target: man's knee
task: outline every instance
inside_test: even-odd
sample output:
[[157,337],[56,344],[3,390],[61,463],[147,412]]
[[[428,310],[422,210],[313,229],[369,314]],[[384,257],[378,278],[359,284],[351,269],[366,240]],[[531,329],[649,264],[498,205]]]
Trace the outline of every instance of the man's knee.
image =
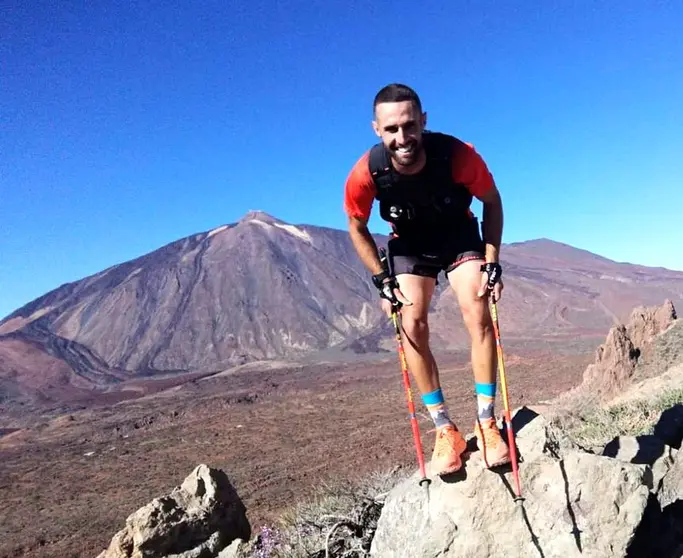
[[428,317],[417,313],[405,313],[401,319],[403,329],[407,337],[414,343],[418,345],[422,345],[427,343],[429,335]]
[[493,333],[493,326],[486,298],[469,300],[461,305],[463,320],[473,340],[481,339],[485,338]]

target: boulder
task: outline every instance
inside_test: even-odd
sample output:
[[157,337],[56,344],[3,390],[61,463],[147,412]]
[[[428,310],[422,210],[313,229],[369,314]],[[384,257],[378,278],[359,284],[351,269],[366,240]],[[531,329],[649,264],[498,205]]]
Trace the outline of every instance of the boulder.
[[679,450],[678,454],[662,479],[662,484],[659,495],[659,501],[662,507],[664,508],[679,501],[683,503],[683,455]]
[[517,558],[624,557],[629,556],[629,546],[638,542],[635,538],[651,497],[652,471],[648,465],[631,463],[582,450],[542,417],[525,407],[515,413],[513,422],[520,458],[519,469],[523,500],[515,502],[513,489],[515,485],[510,465],[495,471],[485,469],[480,453],[473,447],[462,471],[446,477],[432,476],[429,502],[416,474],[393,489],[387,497],[372,544],[371,555],[376,558],[405,557],[454,558],[458,557]]
[[[214,557],[235,543],[239,539],[247,541],[251,535],[251,529],[246,516],[246,509],[226,475],[223,471],[200,464],[186,477],[181,486],[174,488],[170,494],[155,499],[129,516],[123,529],[113,537],[109,546],[97,558],[199,558]],[[227,550],[223,555],[230,556]]]
[[654,429],[654,435],[664,443],[669,445],[678,450],[662,478],[662,483],[658,495],[659,503],[663,509],[670,508],[673,514],[674,508],[679,515],[681,525],[683,525],[683,482],[683,452],[680,448],[683,437],[683,404],[678,404],[663,411]]
[[620,436],[616,437],[606,444],[603,450],[602,455],[626,462],[638,464],[647,464],[652,472],[651,490],[658,491],[664,478],[674,464],[678,451],[668,445],[655,435],[642,435],[640,436]]

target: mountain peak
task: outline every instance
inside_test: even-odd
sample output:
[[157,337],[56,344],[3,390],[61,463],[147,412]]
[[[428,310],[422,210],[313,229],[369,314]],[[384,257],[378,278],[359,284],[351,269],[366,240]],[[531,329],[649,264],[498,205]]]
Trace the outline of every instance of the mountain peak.
[[239,221],[238,225],[250,224],[254,224],[268,231],[278,230],[283,231],[309,244],[313,244],[313,239],[309,233],[304,229],[288,223],[269,214],[260,210],[250,210]]
[[241,223],[254,220],[258,220],[270,224],[279,223],[283,223],[283,221],[261,210],[251,210],[247,211],[243,217],[238,221]]

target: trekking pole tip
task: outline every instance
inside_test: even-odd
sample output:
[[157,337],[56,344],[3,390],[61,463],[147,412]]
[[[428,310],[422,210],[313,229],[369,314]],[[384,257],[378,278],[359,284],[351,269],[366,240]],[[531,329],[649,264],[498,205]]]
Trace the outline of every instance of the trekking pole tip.
[[425,491],[427,501],[429,504],[430,498],[429,486],[431,483],[431,479],[427,478],[422,478],[419,483],[421,487],[422,486]]

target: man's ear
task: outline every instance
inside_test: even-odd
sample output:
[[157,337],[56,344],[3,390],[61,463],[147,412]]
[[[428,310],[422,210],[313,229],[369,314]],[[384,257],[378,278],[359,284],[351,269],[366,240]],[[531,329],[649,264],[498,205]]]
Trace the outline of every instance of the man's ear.
[[423,130],[426,129],[427,119],[427,112],[423,112],[422,115],[422,126]]
[[376,120],[373,120],[372,122],[372,126],[375,133],[378,137],[381,137],[379,126]]

